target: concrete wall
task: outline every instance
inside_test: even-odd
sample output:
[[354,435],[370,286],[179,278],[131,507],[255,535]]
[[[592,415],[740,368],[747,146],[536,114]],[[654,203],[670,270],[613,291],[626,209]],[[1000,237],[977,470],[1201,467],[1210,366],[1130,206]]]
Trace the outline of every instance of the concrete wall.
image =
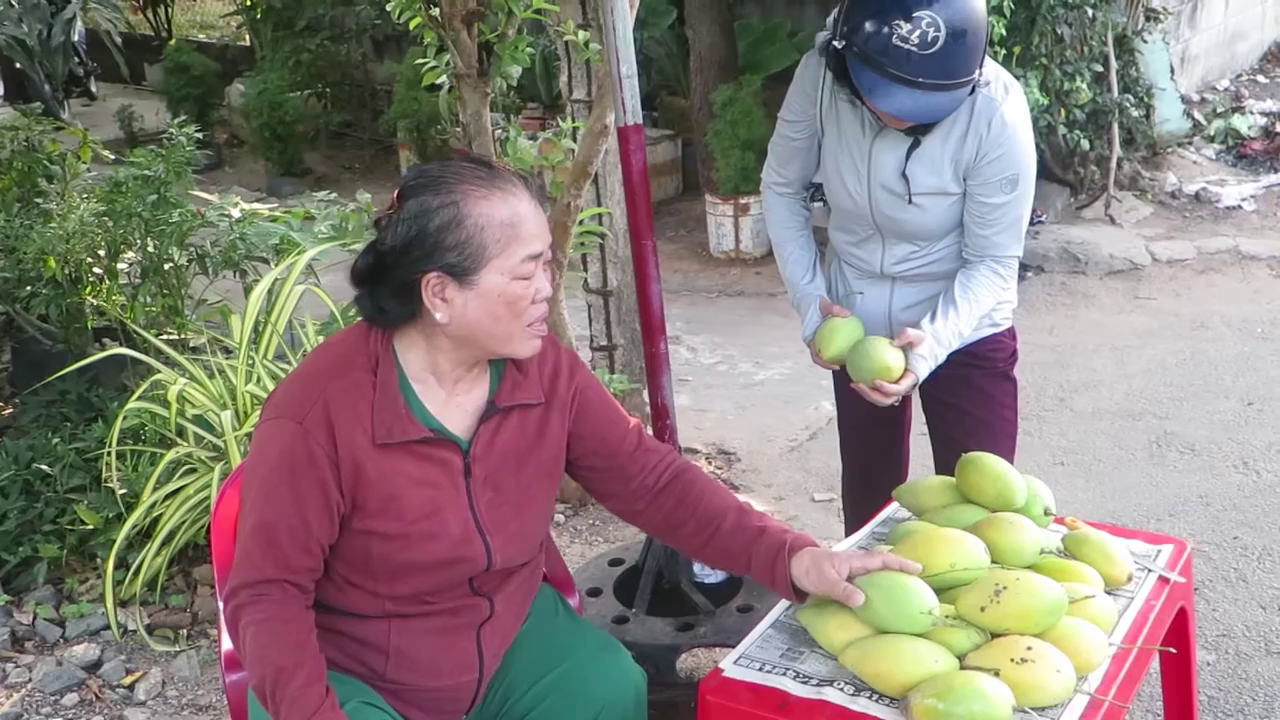
[[1172,12],[1165,34],[1177,88],[1185,93],[1197,91],[1221,78],[1228,77],[1255,64],[1274,42],[1280,41],[1280,0],[1159,0],[1161,5]]

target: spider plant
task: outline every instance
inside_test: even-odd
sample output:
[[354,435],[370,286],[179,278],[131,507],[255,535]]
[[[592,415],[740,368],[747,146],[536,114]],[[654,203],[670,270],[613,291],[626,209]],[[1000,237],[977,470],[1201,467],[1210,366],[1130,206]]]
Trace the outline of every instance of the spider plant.
[[[162,339],[134,326],[143,351],[121,346],[107,349],[61,371],[54,378],[115,355],[137,362],[148,374],[117,415],[101,453],[103,482],[115,491],[126,516],[112,546],[105,569],[104,598],[111,630],[119,638],[119,604],[138,601],[149,588],[161,596],[175,555],[206,538],[213,500],[225,479],[243,459],[267,394],[328,334],[352,322],[349,308],[341,308],[307,275],[318,254],[344,244],[335,241],[296,253],[263,274],[248,294],[242,309],[219,306],[217,316],[197,325],[181,340]],[[149,457],[156,466],[147,478],[131,483],[125,471],[137,457]],[[172,640],[149,635],[140,621],[138,630],[154,649],[176,649],[186,644],[181,635]],[[300,312],[299,303],[308,295],[318,298],[328,317],[321,321]],[[160,438],[144,444],[134,444],[137,437]]]

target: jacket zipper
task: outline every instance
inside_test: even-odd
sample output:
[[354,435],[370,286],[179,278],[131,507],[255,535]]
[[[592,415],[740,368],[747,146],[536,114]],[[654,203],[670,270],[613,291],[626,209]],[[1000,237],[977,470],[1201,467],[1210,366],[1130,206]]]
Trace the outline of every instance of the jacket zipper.
[[[885,267],[887,256],[887,240],[877,221],[875,216],[873,199],[874,193],[873,177],[874,153],[876,144],[885,130],[882,125],[877,130],[869,144],[866,174],[866,188],[868,213],[873,225],[880,237],[881,247],[881,254],[879,268],[880,277],[885,277]],[[885,309],[885,315],[889,334],[893,333],[891,309],[893,299],[894,281],[890,277],[890,288],[889,299]]]
[[[464,471],[464,483],[469,507],[473,521],[484,547],[486,563],[484,572],[489,572],[493,566],[493,553],[491,544],[481,522],[473,491],[471,454],[474,449],[481,424],[497,409],[490,403],[482,415],[473,434],[469,449],[463,451]],[[485,667],[485,658],[483,650],[482,633],[484,627],[492,618],[495,612],[495,603],[491,597],[479,591],[474,576],[467,581],[472,594],[485,599],[488,609],[485,618],[477,625],[475,638],[478,662],[478,674],[477,683],[467,710],[468,714],[477,706],[484,681]]]

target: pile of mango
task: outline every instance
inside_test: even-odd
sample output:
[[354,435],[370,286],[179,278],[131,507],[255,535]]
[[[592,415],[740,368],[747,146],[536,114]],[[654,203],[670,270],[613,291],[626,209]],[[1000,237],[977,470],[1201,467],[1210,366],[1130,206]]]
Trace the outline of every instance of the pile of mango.
[[898,700],[908,720],[1010,720],[1019,709],[1053,708],[1073,698],[1082,679],[1104,665],[1113,646],[1109,638],[1119,620],[1119,607],[1105,591],[1126,586],[1134,579],[1135,561],[1123,540],[1073,518],[1064,518],[1065,535],[1048,530],[1058,512],[1054,495],[1046,484],[992,453],[972,452],[961,457],[953,476],[932,475],[911,480],[895,489],[894,499],[915,517],[897,524],[878,551],[890,551],[922,565],[919,576],[890,570],[874,572],[853,579],[866,598],[857,609],[819,596],[796,608],[794,614],[821,647],[876,692]]

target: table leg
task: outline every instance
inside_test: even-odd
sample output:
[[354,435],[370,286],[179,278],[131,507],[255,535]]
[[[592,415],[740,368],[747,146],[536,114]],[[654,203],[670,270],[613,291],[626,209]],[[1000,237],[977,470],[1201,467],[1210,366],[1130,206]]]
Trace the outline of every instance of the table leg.
[[1160,669],[1165,720],[1200,720],[1196,628],[1194,605],[1194,589],[1189,561],[1183,574],[1188,581],[1183,585],[1185,596],[1178,605],[1171,623],[1165,634],[1163,645],[1173,651],[1162,651],[1160,655]]

